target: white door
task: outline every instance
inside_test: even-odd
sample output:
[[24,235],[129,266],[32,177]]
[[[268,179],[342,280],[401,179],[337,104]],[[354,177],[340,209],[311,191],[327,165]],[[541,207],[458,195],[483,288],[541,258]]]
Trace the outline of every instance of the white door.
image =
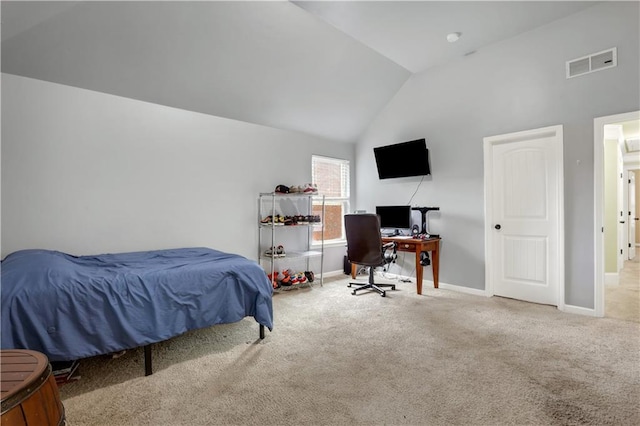
[[635,258],[636,254],[635,244],[636,244],[635,238],[636,234],[636,200],[635,177],[635,173],[632,171],[628,171],[628,189],[627,193],[628,197],[628,241],[629,245],[628,250],[628,259],[631,260]]
[[562,209],[562,126],[554,127],[489,138],[485,138],[485,160],[490,155],[490,182],[484,183],[491,198],[486,200],[488,212],[487,217],[488,257],[487,268],[491,269],[487,276],[494,295],[559,306],[563,302],[558,295],[563,288]]
[[618,210],[617,219],[617,242],[618,240],[617,249],[617,271],[620,272],[624,266],[624,262],[627,252],[627,247],[625,246],[627,225],[626,224],[626,216],[624,212],[624,190],[625,182],[623,168],[623,159],[620,147],[617,151],[617,206]]

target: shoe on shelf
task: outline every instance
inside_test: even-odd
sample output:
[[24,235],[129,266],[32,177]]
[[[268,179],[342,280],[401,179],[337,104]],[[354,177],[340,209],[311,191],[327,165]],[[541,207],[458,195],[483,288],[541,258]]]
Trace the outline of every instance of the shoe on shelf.
[[289,187],[289,193],[298,193],[302,192],[302,188],[296,185],[293,185]]
[[291,280],[290,271],[288,270],[282,270],[283,278],[279,281],[282,286],[291,286],[292,284]]
[[277,278],[278,274],[278,272],[274,272],[273,274],[267,274],[268,277],[272,283],[273,288],[276,289],[281,287]]
[[275,189],[275,193],[282,194],[286,194],[290,192],[290,188],[288,186],[284,185],[277,185]]
[[298,279],[298,283],[300,283],[301,284],[306,282],[307,280],[307,279],[304,273],[300,272],[296,274]]
[[314,183],[308,183],[304,185],[303,191],[304,193],[309,194],[316,194],[318,193],[318,189],[316,184]]
[[272,222],[272,216],[268,215],[270,216],[268,216],[264,218],[260,221],[263,224],[271,224]]
[[310,283],[314,281],[315,277],[313,271],[305,271],[304,274],[307,279]]
[[274,257],[276,258],[281,257],[285,257],[286,255],[284,248],[281,244],[277,247],[271,247],[266,250],[265,249],[264,255],[268,257]]

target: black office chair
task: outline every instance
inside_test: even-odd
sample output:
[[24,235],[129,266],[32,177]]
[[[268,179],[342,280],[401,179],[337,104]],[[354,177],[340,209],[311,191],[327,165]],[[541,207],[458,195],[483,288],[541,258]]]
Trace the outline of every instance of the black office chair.
[[[369,279],[367,284],[359,286],[352,291],[353,296],[360,290],[370,289],[379,293],[382,297],[386,297],[386,292],[380,287],[390,287],[395,291],[395,284],[382,284],[374,282],[374,271],[375,267],[383,266],[395,260],[396,246],[394,242],[383,244],[380,231],[380,220],[377,214],[348,214],[344,216],[347,242],[347,257],[350,262],[357,265],[369,266]],[[385,255],[388,250],[392,250],[393,253]],[[348,284],[348,288],[353,284],[361,284],[352,282]]]

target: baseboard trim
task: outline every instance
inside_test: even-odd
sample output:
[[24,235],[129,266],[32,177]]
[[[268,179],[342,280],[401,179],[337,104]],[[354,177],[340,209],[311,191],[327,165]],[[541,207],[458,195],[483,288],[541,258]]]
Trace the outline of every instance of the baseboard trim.
[[619,285],[619,274],[617,273],[605,273],[605,285]]
[[[447,283],[439,282],[439,288],[458,292],[468,294],[485,297],[488,297],[484,289],[481,290]],[[423,281],[423,283],[429,283],[429,285],[433,286],[433,281]]]
[[329,278],[341,275],[343,275],[345,278],[350,276],[346,275],[345,275],[343,270],[337,270],[333,271],[326,271],[319,277]]
[[576,314],[586,316],[597,317],[595,309],[590,308],[586,308],[572,305],[567,305],[565,304],[563,309],[559,309],[563,312],[572,314]]
[[[487,294],[483,288],[482,290],[441,282],[439,282],[439,289],[449,290],[472,295],[486,297],[492,297],[492,295]],[[566,313],[586,316],[597,317],[595,309],[565,304],[562,307],[558,306],[558,310]],[[397,280],[405,278],[409,278],[415,281],[415,278],[409,277],[391,273],[385,273],[386,279]],[[348,277],[342,270],[325,272],[325,278],[341,275]],[[429,280],[423,280],[423,288],[433,288],[433,281]]]
[[[484,289],[482,290],[467,287],[446,283],[439,281],[439,289],[449,290],[472,295],[487,297]],[[411,279],[413,283],[416,279],[413,277],[408,277],[396,274],[390,273],[384,273],[387,279],[397,280],[406,279]],[[430,280],[423,279],[423,288],[433,288],[434,282]]]

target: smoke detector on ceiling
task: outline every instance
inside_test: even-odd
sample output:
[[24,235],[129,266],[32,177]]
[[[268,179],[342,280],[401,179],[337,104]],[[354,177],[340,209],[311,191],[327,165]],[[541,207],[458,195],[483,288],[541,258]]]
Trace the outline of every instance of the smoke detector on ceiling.
[[447,41],[451,43],[458,41],[462,34],[463,33],[457,32],[452,32],[454,33],[449,33],[446,37]]

